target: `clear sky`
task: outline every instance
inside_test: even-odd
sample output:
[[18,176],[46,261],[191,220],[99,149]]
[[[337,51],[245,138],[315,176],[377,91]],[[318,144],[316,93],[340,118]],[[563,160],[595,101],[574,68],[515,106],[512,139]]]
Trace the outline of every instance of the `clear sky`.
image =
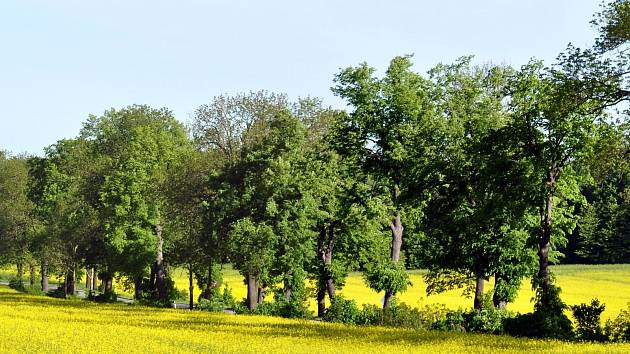
[[119,108],[133,103],[171,108],[179,120],[186,122],[196,107],[211,100],[212,96],[263,89],[286,93],[293,98],[308,95],[321,98],[327,106],[341,107],[342,103],[330,93],[333,76],[342,68],[365,61],[382,72],[391,58],[401,54],[414,54],[415,70],[424,72],[439,62],[451,62],[459,56],[473,54],[479,64],[488,61],[519,66],[534,57],[550,62],[571,42],[578,46],[589,46],[595,36],[589,22],[598,8],[599,0],[458,0],[408,1],[328,0],[294,1],[108,0],[0,0],[0,149],[41,155],[43,148],[62,138],[74,138],[89,114],[99,114],[112,107]]

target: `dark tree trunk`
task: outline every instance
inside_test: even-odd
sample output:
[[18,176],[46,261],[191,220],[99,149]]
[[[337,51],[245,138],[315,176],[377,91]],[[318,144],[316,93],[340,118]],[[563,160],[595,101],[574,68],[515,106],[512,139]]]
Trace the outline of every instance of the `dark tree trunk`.
[[113,293],[113,279],[112,275],[108,272],[104,274],[103,283],[104,292],[105,294],[109,294]]
[[193,273],[193,267],[191,263],[188,270],[189,272],[189,309],[193,311],[194,301],[194,292]]
[[149,291],[154,291],[156,288],[156,271],[157,267],[155,262],[151,265],[150,269],[149,286]]
[[[285,277],[283,289],[284,291],[285,300],[290,301],[292,296],[293,287],[288,280]],[[290,271],[287,275],[287,276],[291,276],[291,275]]]
[[213,289],[216,285],[213,278],[213,264],[211,260],[208,263],[208,276],[206,282],[206,286],[202,294],[202,298],[209,299],[213,296],[212,295]]
[[158,292],[158,296],[159,300],[164,301],[167,299],[165,284],[165,271],[163,257],[163,245],[164,241],[162,237],[162,228],[158,218],[158,222],[155,228],[157,239],[156,262],[156,287]]
[[134,279],[134,297],[137,301],[138,300],[142,299],[143,295],[143,277],[141,276],[136,276]]
[[65,295],[74,295],[75,293],[76,274],[73,266],[71,269],[68,269],[65,279]]
[[[546,301],[550,285],[549,266],[549,255],[552,226],[553,196],[553,192],[548,192],[546,199],[545,208],[542,213],[541,218],[540,236],[539,243],[538,256],[539,260],[538,281],[541,288],[543,301]],[[556,185],[552,177],[549,183],[551,185]]]
[[35,284],[35,264],[32,262],[30,262],[29,265],[29,282],[31,287],[33,287]]
[[324,316],[325,312],[325,303],[326,289],[325,287],[320,285],[317,290],[317,305],[318,309],[317,316],[321,318]]
[[483,308],[484,285],[484,278],[482,274],[478,274],[476,277],[476,286],[474,300],[474,309],[479,310]]
[[93,278],[92,268],[88,267],[86,267],[86,291],[87,289],[89,293],[90,292],[93,290],[92,287],[92,276]]
[[247,306],[250,311],[253,311],[256,307],[258,303],[259,292],[258,281],[257,276],[250,273],[246,274],[247,288]]
[[318,307],[318,316],[323,317],[325,310],[325,296],[327,292],[330,301],[332,301],[335,295],[335,286],[330,267],[332,263],[333,252],[335,240],[334,223],[331,223],[327,226],[321,226],[318,238],[318,254],[321,265],[322,272],[320,276],[317,295]]
[[508,301],[505,297],[498,293],[497,289],[499,284],[503,280],[499,274],[497,274],[499,273],[495,274],[495,282],[493,296],[493,304],[495,308],[502,309],[506,309]]
[[49,289],[48,270],[48,265],[46,261],[44,261],[41,266],[41,282],[42,292],[47,293]]
[[18,262],[16,266],[17,266],[17,279],[22,285],[23,281],[24,273],[23,264],[22,262]]
[[266,286],[264,283],[263,285],[258,287],[257,302],[257,304],[263,303],[266,296]]
[[[390,223],[390,227],[392,234],[391,254],[391,258],[392,262],[396,263],[400,260],[400,256],[403,238],[403,232],[404,228],[401,221],[401,217],[400,212],[397,212],[394,220]],[[391,303],[391,298],[395,295],[391,290],[386,290],[383,303],[383,308],[388,308]]]

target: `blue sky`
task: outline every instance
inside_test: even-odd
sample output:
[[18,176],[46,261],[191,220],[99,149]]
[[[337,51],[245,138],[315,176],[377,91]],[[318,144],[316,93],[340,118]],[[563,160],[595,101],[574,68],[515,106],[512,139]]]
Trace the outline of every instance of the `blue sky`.
[[221,1],[49,0],[3,0],[0,4],[0,149],[41,155],[43,148],[62,138],[74,138],[89,114],[97,115],[112,107],[118,108],[135,103],[170,108],[181,121],[188,121],[193,110],[216,95],[263,89],[286,93],[292,98],[309,95],[321,98],[328,105],[342,108],[342,103],[329,92],[334,74],[341,68],[365,61],[382,72],[391,58],[397,55],[414,53],[415,70],[424,72],[439,62],[451,62],[461,55],[475,55],[478,63],[489,61],[519,66],[534,57],[550,62],[571,42],[578,46],[589,46],[596,34],[588,23],[598,8],[599,0],[518,0],[366,1],[355,0],[341,1]]

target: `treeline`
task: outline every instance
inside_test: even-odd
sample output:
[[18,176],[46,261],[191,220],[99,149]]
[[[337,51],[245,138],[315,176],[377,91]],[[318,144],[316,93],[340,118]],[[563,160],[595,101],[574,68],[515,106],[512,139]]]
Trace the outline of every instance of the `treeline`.
[[171,111],[136,105],[89,117],[77,137],[61,140],[47,148],[43,157],[0,155],[0,264],[17,264],[19,283],[28,272],[32,285],[37,268],[43,290],[47,290],[48,274],[62,275],[64,294],[73,294],[80,274],[85,272],[89,290],[101,279],[103,298],[113,297],[113,278],[122,277],[138,298],[167,304],[175,289],[168,270],[178,266],[189,270],[191,284],[196,279],[206,299],[218,295],[220,265],[228,262],[238,269],[247,285],[246,305],[251,311],[271,295],[291,313],[305,311],[307,297],[317,297],[319,315],[324,315],[326,295],[332,300],[350,270],[361,270],[370,288],[384,292],[384,308],[409,285],[405,268],[426,268],[429,293],[460,287],[474,293],[474,308],[483,307],[484,281],[494,278],[493,304],[502,309],[513,299],[523,278],[533,276],[540,308],[552,308],[557,295],[548,266],[563,259],[600,264],[630,261],[628,190],[629,132],[624,104],[630,97],[625,85],[630,68],[627,52],[629,5],[623,0],[605,5],[594,21],[600,33],[593,48],[568,47],[549,68],[534,60],[517,70],[503,65],[473,66],[471,56],[434,67],[425,76],[413,71],[411,56],[395,57],[382,77],[366,63],[341,70],[335,77],[332,91],[348,103],[348,111],[326,108],[318,99],[306,98],[292,102],[284,95],[261,92],[217,97],[194,111],[192,124],[187,128],[174,118]]

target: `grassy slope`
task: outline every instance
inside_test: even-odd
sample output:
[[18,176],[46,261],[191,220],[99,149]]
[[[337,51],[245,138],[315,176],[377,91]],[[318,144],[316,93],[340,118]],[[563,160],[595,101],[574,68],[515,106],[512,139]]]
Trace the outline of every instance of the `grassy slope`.
[[385,352],[421,352],[444,353],[493,352],[500,353],[529,352],[578,353],[630,353],[630,344],[603,345],[599,344],[581,344],[521,339],[499,336],[434,332],[418,332],[410,330],[372,327],[357,327],[256,316],[238,316],[121,305],[99,305],[79,300],[61,300],[18,293],[4,286],[0,286],[0,353],[23,353],[54,352],[62,353],[93,352],[105,353],[122,352],[180,353],[203,352],[240,353],[271,353],[276,352],[309,353],[332,352],[340,353]]

